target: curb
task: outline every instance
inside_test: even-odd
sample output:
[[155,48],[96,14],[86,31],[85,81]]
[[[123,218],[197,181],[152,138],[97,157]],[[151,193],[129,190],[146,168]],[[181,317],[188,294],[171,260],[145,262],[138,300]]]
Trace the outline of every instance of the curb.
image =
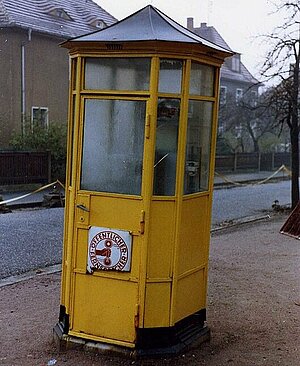
[[32,208],[41,207],[43,206],[43,202],[41,201],[38,201],[34,202],[27,202],[23,203],[9,204],[5,206],[11,210],[19,209],[23,209]]
[[[247,185],[252,185],[256,183],[261,181],[261,179],[251,179],[247,180],[234,182],[238,184],[237,185],[229,182],[226,182],[214,183],[214,189],[218,189],[235,188],[244,187]],[[274,183],[278,181],[286,181],[290,180],[290,177],[286,176],[285,177],[281,177],[273,178],[268,181],[268,183]]]
[[34,278],[38,276],[42,276],[56,273],[61,272],[61,264],[51,266],[40,269],[34,270],[18,275],[16,275],[0,279],[0,288],[18,283]]
[[[61,272],[61,264],[57,264],[51,266],[40,269],[33,270],[19,275],[16,275],[0,279],[0,288],[18,283],[40,276],[52,274],[56,273]],[[210,231],[211,234],[217,233],[229,229],[246,224],[270,220],[276,216],[268,213],[268,215],[258,216],[250,216],[243,218],[230,221],[228,225],[213,227]]]
[[230,220],[229,219],[228,224],[224,224],[223,226],[217,226],[213,227],[210,231],[211,234],[238,226],[250,223],[252,223],[260,221],[266,221],[270,220],[275,217],[271,212],[270,214],[264,215],[263,216],[259,215],[245,217],[240,219],[236,219]]

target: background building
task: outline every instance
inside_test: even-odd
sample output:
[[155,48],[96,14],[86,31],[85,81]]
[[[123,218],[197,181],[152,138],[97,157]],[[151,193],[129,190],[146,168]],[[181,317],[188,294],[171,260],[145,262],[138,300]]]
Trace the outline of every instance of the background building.
[[[259,81],[249,72],[241,60],[241,54],[235,53],[233,56],[226,59],[221,69],[220,94],[220,105],[223,106],[228,102],[237,104],[242,100],[247,101],[250,105],[255,106],[258,96],[258,89],[260,85]],[[213,26],[208,26],[207,23],[201,23],[199,27],[194,27],[194,22],[193,18],[187,18],[187,28],[202,37],[220,46],[234,52]],[[222,117],[222,113],[220,113],[219,124],[219,135],[222,135],[230,126],[226,125],[227,119]],[[237,122],[236,129],[237,136],[241,133],[241,128]]]
[[35,120],[46,126],[51,122],[66,123],[68,104],[68,85],[69,63],[67,51],[57,45],[68,38],[78,36],[110,25],[117,20],[91,0],[0,0],[0,136],[0,148],[6,148],[14,130],[19,133],[24,129],[26,123]]

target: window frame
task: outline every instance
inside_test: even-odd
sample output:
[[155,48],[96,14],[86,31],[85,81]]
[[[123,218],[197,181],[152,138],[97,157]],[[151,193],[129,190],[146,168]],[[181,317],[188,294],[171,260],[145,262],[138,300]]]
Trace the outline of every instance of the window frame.
[[46,111],[46,116],[45,123],[41,124],[39,121],[39,126],[44,127],[42,128],[48,129],[49,127],[49,108],[47,107],[42,107],[32,106],[31,109],[31,125],[33,130],[35,123],[34,112],[37,111]]
[[[227,90],[228,90],[227,86],[220,86],[220,95],[219,97],[220,105],[226,105],[227,99]],[[224,94],[223,95],[222,90],[224,90]]]
[[236,104],[240,104],[239,103],[243,98],[244,94],[244,90],[241,88],[236,88],[235,98],[236,102]]

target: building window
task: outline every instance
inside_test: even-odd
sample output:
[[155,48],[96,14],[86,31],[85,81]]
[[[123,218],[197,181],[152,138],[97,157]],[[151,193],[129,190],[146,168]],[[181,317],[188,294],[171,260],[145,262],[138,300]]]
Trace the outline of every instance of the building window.
[[255,91],[251,91],[250,94],[250,106],[252,107],[256,107],[257,103],[257,92]]
[[236,138],[241,138],[242,136],[242,132],[243,128],[241,124],[239,122],[239,124],[235,126],[235,134]]
[[107,24],[106,26],[106,23],[102,20],[96,19],[98,20],[94,20],[91,24],[93,24],[91,25],[99,29],[103,29],[106,28]]
[[241,89],[237,88],[236,91],[236,103],[238,104],[241,100],[243,97],[243,89]]
[[232,70],[236,72],[240,72],[240,55],[236,55],[232,57]]
[[223,135],[225,131],[225,127],[223,123],[219,122],[218,129],[218,134],[219,136],[223,136]]
[[32,126],[39,126],[44,128],[48,128],[48,108],[46,107],[32,107],[32,111],[31,118]]
[[60,8],[56,8],[52,10],[51,10],[49,14],[53,15],[53,16],[67,20],[72,20],[72,18],[68,15],[64,9]]
[[220,89],[220,105],[225,105],[226,103],[227,91],[227,87],[225,86],[221,86]]

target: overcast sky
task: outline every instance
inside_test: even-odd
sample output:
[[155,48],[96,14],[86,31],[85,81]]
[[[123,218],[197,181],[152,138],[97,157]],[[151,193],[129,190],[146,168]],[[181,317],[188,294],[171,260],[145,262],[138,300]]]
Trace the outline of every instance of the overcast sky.
[[272,2],[279,0],[190,0],[185,1],[181,0],[122,0],[118,1],[106,0],[93,0],[119,20],[150,4],[156,7],[182,25],[186,26],[187,17],[194,17],[194,27],[199,27],[201,22],[205,22],[215,27],[228,44],[233,50],[242,54],[242,61],[252,74],[257,77],[259,76],[259,63],[261,62],[266,51],[266,45],[262,45],[257,36],[263,34],[271,32],[281,21],[278,15],[272,15],[274,8]]

